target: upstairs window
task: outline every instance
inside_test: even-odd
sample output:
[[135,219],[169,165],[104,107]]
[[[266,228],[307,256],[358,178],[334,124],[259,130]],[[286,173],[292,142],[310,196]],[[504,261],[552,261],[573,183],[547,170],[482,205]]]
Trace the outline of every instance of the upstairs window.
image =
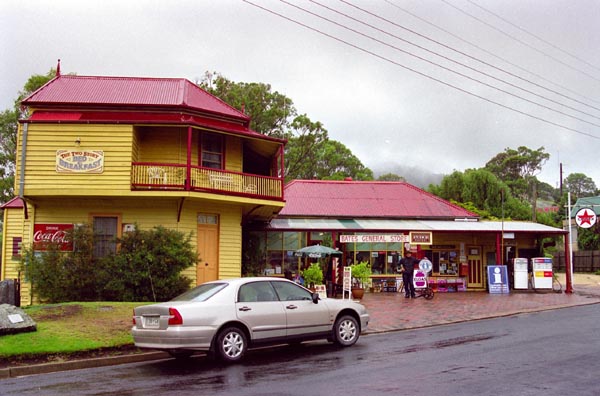
[[203,133],[201,136],[201,166],[203,167],[215,169],[224,169],[223,162],[224,155],[223,150],[223,139],[220,135],[209,133]]

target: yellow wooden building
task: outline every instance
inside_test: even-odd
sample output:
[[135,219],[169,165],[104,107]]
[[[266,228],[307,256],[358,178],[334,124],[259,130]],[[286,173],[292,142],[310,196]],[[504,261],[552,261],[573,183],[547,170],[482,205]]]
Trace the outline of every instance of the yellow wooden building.
[[[21,248],[40,240],[59,240],[66,230],[82,223],[91,224],[100,239],[95,247],[100,252],[113,248],[113,239],[136,226],[147,230],[159,225],[187,233],[192,232],[198,253],[198,263],[184,273],[195,282],[241,276],[242,225],[252,221],[268,221],[283,208],[283,152],[285,141],[260,134],[249,128],[250,118],[185,79],[153,78],[131,78],[58,75],[22,102],[29,114],[19,122],[15,179],[15,198],[4,206],[1,279],[19,278]],[[32,294],[26,281],[22,283],[22,304],[31,303]]]

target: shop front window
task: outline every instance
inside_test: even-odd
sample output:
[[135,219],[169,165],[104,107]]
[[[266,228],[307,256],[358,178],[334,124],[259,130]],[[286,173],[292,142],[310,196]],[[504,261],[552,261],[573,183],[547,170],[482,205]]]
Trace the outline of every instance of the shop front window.
[[396,274],[397,270],[398,262],[401,257],[401,253],[403,248],[401,242],[383,242],[379,243],[347,243],[345,248],[346,254],[346,266],[366,261],[371,265],[373,275]]
[[284,252],[283,271],[284,275],[291,277],[298,273],[299,267],[300,259],[294,255],[295,251],[305,246],[306,246],[306,240],[305,233],[295,232],[283,232],[283,248]]

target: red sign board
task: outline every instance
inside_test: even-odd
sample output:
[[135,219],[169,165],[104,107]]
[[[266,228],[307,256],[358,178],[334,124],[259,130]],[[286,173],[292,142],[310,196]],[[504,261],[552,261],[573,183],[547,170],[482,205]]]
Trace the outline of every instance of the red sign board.
[[33,238],[34,250],[39,251],[46,251],[49,243],[55,243],[59,245],[61,251],[73,251],[73,242],[67,239],[67,231],[72,230],[75,226],[72,224],[34,224],[34,233]]

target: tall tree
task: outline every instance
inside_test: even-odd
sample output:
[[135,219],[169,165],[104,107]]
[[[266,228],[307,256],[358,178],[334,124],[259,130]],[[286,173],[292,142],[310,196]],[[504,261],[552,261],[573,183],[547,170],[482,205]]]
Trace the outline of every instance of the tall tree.
[[218,73],[212,73],[206,72],[199,86],[237,109],[243,109],[245,113],[251,117],[250,127],[256,131],[270,136],[288,139],[285,151],[285,167],[286,179],[341,179],[348,177],[359,180],[373,180],[372,171],[364,166],[357,157],[353,155],[349,149],[339,142],[329,140],[327,131],[320,122],[311,120],[306,114],[298,114],[292,100],[277,92],[271,92],[271,85],[260,83],[237,83],[229,80]]
[[439,186],[430,186],[428,190],[444,199],[454,202],[467,209],[475,212],[485,218],[508,218],[521,220],[529,218],[529,207],[513,197],[508,187],[493,174],[482,167],[481,169],[469,169],[464,172],[455,171],[451,174],[444,177]]
[[571,192],[575,196],[571,198],[575,200],[580,197],[591,196],[597,195],[598,191],[594,182],[591,178],[582,173],[570,173],[564,181],[564,184],[567,190]]
[[536,216],[537,186],[539,182],[536,177],[550,156],[549,154],[544,152],[544,146],[534,150],[521,146],[516,150],[507,147],[504,152],[498,154],[486,163],[485,168],[496,175],[497,177],[508,185],[514,196],[526,200],[531,204],[532,210],[532,218],[535,222]]
[[236,83],[215,72],[205,72],[204,76],[198,85],[205,90],[235,108],[242,111],[251,117],[250,128],[265,135],[280,138],[288,138],[288,131],[291,123],[287,120],[292,120],[297,116],[297,112],[291,99],[276,91],[272,92],[270,85],[261,83]]
[[51,69],[46,75],[32,75],[25,84],[23,90],[18,93],[18,97],[15,99],[13,108],[5,110],[0,114],[0,204],[8,201],[14,197],[14,178],[16,159],[17,135],[19,118],[27,116],[21,108],[21,101],[56,76],[56,69]]

